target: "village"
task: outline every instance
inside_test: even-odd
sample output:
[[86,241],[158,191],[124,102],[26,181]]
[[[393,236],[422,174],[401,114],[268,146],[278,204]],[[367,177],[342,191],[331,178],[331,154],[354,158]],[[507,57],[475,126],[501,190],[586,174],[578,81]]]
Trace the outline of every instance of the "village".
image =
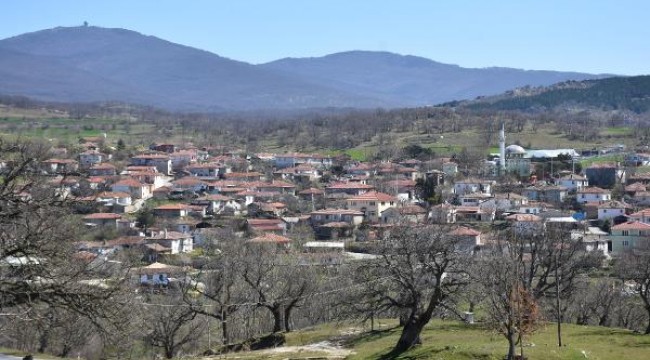
[[[506,146],[503,128],[500,139],[500,153],[487,158],[474,170],[460,169],[454,158],[418,159],[411,158],[372,162],[352,161],[349,157],[293,153],[276,154],[262,153],[247,154],[224,146],[199,148],[190,144],[155,143],[146,151],[118,162],[101,150],[106,138],[81,139],[82,152],[76,154],[54,148],[52,158],[42,162],[41,169],[60,195],[76,202],[84,224],[96,237],[78,243],[79,255],[91,261],[107,261],[124,249],[138,249],[142,254],[140,286],[166,286],[176,267],[164,262],[179,263],[177,256],[199,254],[204,247],[218,246],[219,237],[225,234],[241,239],[242,243],[259,243],[311,253],[330,254],[329,261],[368,252],[366,245],[382,240],[395,224],[453,224],[453,234],[462,237],[465,251],[473,253],[490,244],[494,224],[505,224],[521,235],[541,233],[553,226],[571,230],[571,239],[581,242],[587,251],[600,251],[607,259],[647,241],[650,228],[650,175],[633,171],[650,161],[650,155],[635,152],[627,163],[595,163],[579,172],[575,171],[580,155],[573,149],[527,151],[518,145]],[[550,161],[551,171],[543,178],[536,177],[535,166],[548,166]]]

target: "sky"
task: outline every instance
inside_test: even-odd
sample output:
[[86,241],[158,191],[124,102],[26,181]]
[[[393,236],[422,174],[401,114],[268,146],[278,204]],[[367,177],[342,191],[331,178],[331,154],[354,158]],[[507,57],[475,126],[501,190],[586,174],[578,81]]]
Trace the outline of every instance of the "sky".
[[650,74],[650,28],[647,17],[650,12],[650,1],[640,0],[418,0],[99,0],[0,0],[0,39],[57,26],[79,26],[85,21],[94,26],[128,29],[174,42],[202,49],[230,58],[256,64],[287,57],[315,57],[348,50],[373,50],[420,56],[441,62],[474,68],[496,66],[540,70],[553,70],[630,75]]

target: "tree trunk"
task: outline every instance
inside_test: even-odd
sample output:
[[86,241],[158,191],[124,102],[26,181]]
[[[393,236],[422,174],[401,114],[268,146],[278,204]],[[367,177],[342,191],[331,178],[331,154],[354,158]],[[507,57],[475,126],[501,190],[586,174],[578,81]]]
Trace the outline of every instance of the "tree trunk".
[[230,344],[230,340],[228,334],[227,315],[224,314],[224,315],[221,321],[222,331],[222,335],[223,343],[226,344]]
[[509,360],[514,360],[515,358],[516,346],[516,342],[514,338],[514,334],[508,334],[507,338],[509,347],[508,349],[508,353],[506,359]]
[[421,344],[420,334],[424,326],[427,322],[420,318],[412,318],[405,324],[400,337],[394,349],[395,352],[400,353],[405,351],[411,348],[416,345]]
[[292,308],[293,307],[287,306],[284,310],[284,328],[285,332],[289,332],[291,331],[290,320],[290,315]]
[[172,359],[174,356],[174,348],[170,346],[165,346],[165,358],[168,359]]
[[274,324],[272,332],[277,333],[282,332],[283,328],[283,313],[280,308],[280,307],[270,309],[274,318]]

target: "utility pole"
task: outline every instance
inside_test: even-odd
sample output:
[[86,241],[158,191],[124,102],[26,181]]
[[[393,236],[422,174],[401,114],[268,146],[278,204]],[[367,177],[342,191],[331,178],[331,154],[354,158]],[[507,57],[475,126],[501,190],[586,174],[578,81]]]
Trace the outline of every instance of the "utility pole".
[[559,257],[556,253],[555,279],[556,287],[556,296],[557,318],[557,326],[558,346],[562,348],[561,327],[561,320],[560,297],[560,279],[558,273],[558,269],[560,265],[559,262]]

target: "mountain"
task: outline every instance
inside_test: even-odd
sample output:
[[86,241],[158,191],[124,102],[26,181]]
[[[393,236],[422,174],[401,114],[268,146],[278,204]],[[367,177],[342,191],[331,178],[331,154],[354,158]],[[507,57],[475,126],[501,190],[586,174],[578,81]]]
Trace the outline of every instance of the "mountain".
[[517,87],[546,85],[562,81],[596,78],[595,75],[546,71],[530,71],[502,68],[470,69],[435,62],[424,58],[381,52],[356,51],[329,55],[321,58],[284,59],[265,64],[255,65],[222,57],[209,52],[177,44],[128,30],[93,27],[59,27],[0,40],[0,94],[29,96],[39,100],[69,102],[118,101],[151,105],[173,110],[207,111],[272,109],[340,108],[351,107],[359,108],[417,106],[494,94]]
[[568,80],[577,80],[598,78],[602,76],[574,72],[532,71],[507,68],[494,68],[473,69],[436,62],[422,57],[406,56],[385,52],[351,51],[314,58],[287,58],[260,65],[265,68],[277,70],[286,74],[290,74],[340,90],[352,91],[401,105],[414,106],[439,103],[453,100],[470,99],[479,96],[498,94],[508,90],[526,85],[533,86],[549,85]]
[[172,109],[212,111],[275,108],[302,108],[335,106],[342,107],[351,106],[370,107],[386,105],[378,101],[342,91],[334,90],[293,77],[264,69],[250,64],[229,59],[204,51],[180,45],[127,30],[92,27],[70,27],[40,31],[0,40],[0,94],[23,95],[51,101],[102,101],[113,100],[142,103]]
[[507,110],[530,111],[545,110],[561,108],[596,108],[604,110],[626,110],[638,113],[650,111],[650,76],[615,77],[595,80],[575,81],[570,81],[546,87],[517,89],[498,96],[488,97],[478,100],[455,104],[474,109],[493,110]]

